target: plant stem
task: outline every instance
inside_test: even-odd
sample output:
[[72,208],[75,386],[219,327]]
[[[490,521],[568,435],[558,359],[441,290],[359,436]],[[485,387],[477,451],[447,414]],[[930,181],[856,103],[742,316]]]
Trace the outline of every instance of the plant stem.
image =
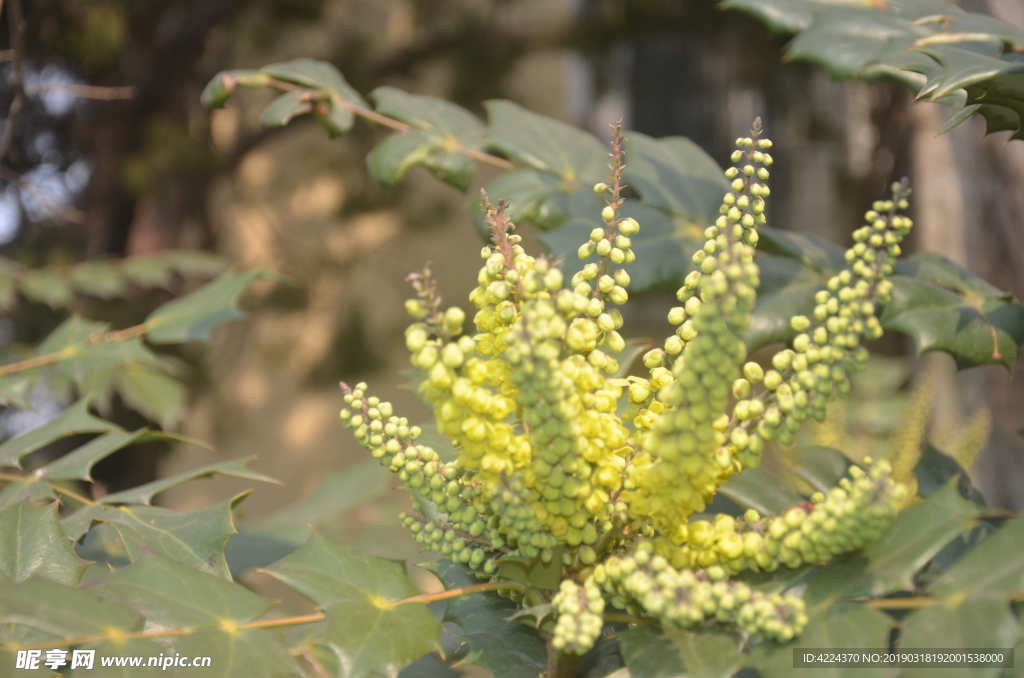
[[[59,351],[0,366],[0,376],[4,376],[18,372],[54,364],[75,356],[80,352],[82,345],[71,345]],[[121,341],[145,334],[148,328],[146,324],[142,323],[122,330],[114,331],[101,335],[95,335],[86,342],[85,346]]]
[[[211,627],[181,629],[168,629],[156,631],[141,631],[122,633],[116,631],[106,634],[100,634],[63,639],[57,639],[22,645],[12,646],[15,650],[34,649],[48,649],[99,642],[111,639],[146,639],[183,636],[206,630],[211,630]],[[502,589],[526,590],[526,586],[511,582],[490,582],[446,591],[434,594],[423,594],[388,603],[378,603],[382,607],[392,607],[408,603],[427,603],[474,593]],[[237,624],[228,622],[217,628],[234,633],[245,630],[273,628],[309,624],[326,620],[325,612],[317,612],[311,614],[260,620]]]
[[[369,120],[403,134],[407,134],[414,130],[413,126],[380,113],[343,99],[339,97],[329,97],[330,103],[341,107],[362,118]],[[450,150],[456,151],[476,161],[504,170],[514,169],[514,164],[507,159],[466,146],[454,138],[447,138],[444,145]],[[307,88],[274,78],[267,81],[270,86],[285,91],[300,91]],[[322,100],[326,98],[314,90],[309,90],[310,100]],[[306,99],[306,94],[300,98]]]
[[578,655],[562,653],[553,646],[552,639],[548,639],[547,646],[547,669],[543,678],[574,678],[578,666],[582,658]]
[[454,589],[432,594],[422,594],[390,603],[387,607],[392,607],[409,603],[428,603],[458,597],[475,593],[505,589],[510,589],[526,592],[526,587],[520,584],[505,581],[503,582],[490,582]]

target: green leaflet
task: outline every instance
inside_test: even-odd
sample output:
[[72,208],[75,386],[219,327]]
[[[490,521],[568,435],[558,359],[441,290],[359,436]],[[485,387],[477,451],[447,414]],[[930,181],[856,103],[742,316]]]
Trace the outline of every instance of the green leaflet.
[[1023,138],[1024,88],[1019,75],[1024,71],[1024,62],[1019,53],[1024,45],[1024,30],[990,16],[965,12],[949,0],[891,0],[883,5],[819,0],[723,0],[722,6],[752,14],[776,31],[797,35],[787,48],[787,59],[814,62],[826,68],[834,77],[855,78],[889,77],[902,82],[918,92],[918,98],[950,105],[952,114],[942,131],[947,131],[975,113],[986,119],[989,133],[1008,130],[1018,139]]
[[[840,603],[831,605],[812,615],[802,635],[791,644],[762,643],[752,651],[746,664],[756,669],[763,678],[785,678],[794,675],[793,662],[793,647],[822,648],[887,648],[893,620],[884,613],[859,604]],[[869,668],[851,668],[829,667],[814,669],[813,675],[829,678],[887,678],[896,676],[899,670],[887,667]]]
[[89,402],[83,398],[55,418],[45,424],[4,442],[0,447],[0,466],[19,466],[22,458],[61,438],[81,433],[100,433],[123,430],[116,425],[91,415],[88,411]]
[[139,611],[151,621],[170,628],[217,627],[228,621],[240,624],[258,619],[273,606],[273,602],[229,581],[173,561],[154,553],[143,553],[137,561],[105,577],[93,589],[109,595],[111,599]]
[[742,666],[743,658],[739,651],[737,637],[732,633],[721,629],[711,628],[696,631],[680,629],[661,629],[652,625],[636,627],[622,634],[622,653],[631,678],[672,678],[684,674],[690,678],[729,678]]
[[164,304],[152,312],[146,320],[147,331],[146,338],[153,343],[181,343],[189,341],[209,341],[212,328],[225,322],[245,317],[244,313],[237,306],[238,299],[253,282],[268,275],[264,269],[254,269],[239,273],[227,271],[216,279],[193,292]]
[[372,92],[377,112],[409,124],[416,129],[406,134],[394,134],[376,147],[366,159],[372,177],[384,185],[393,185],[402,179],[407,171],[416,165],[423,165],[441,179],[463,190],[467,188],[473,176],[473,162],[458,147],[477,148],[484,133],[484,124],[465,109],[439,98],[409,94],[392,87],[380,87]]
[[394,606],[389,604],[419,593],[409,581],[403,564],[363,554],[313,533],[304,547],[265,569],[267,573],[315,603],[326,611],[328,624],[320,641],[337,654],[349,678],[358,678],[387,670],[395,670],[439,648],[440,624],[424,604],[416,603]]
[[821,607],[837,600],[862,596],[882,596],[898,591],[914,591],[913,577],[948,543],[971,527],[982,512],[980,508],[959,496],[955,479],[922,502],[900,513],[893,525],[876,540],[865,548],[862,555],[852,554],[841,559],[834,565],[820,571],[809,584],[806,597],[808,605]]
[[574,126],[532,112],[513,102],[504,100],[494,100],[484,103],[490,120],[486,138],[486,144],[526,166],[553,176],[566,184],[589,189],[591,185],[604,179],[607,172],[607,151],[603,143],[593,136]]
[[805,499],[787,486],[785,482],[759,468],[750,468],[735,476],[719,488],[719,493],[745,509],[753,509],[764,515],[778,515]]
[[277,483],[274,479],[248,469],[246,465],[256,458],[252,456],[223,462],[219,462],[187,471],[119,492],[106,495],[100,499],[100,503],[107,504],[138,504],[149,505],[154,496],[170,488],[191,480],[219,475],[227,475],[264,482]]
[[961,369],[988,363],[1001,363],[1011,372],[1017,361],[1018,348],[1024,341],[1024,308],[1011,294],[1005,293],[980,278],[969,273],[937,254],[919,253],[898,263],[892,281],[894,285],[892,300],[883,313],[881,319],[885,328],[904,332],[913,337],[918,354],[934,350],[942,350],[952,355]]
[[153,551],[177,562],[230,581],[231,577],[225,555],[225,548],[230,537],[236,533],[232,513],[235,506],[249,494],[247,492],[207,508],[189,513],[183,513],[163,508],[143,506],[125,506],[114,508],[99,504],[82,508],[64,520],[63,527],[73,540],[81,539],[94,521],[106,522],[117,531],[133,563],[145,553]]
[[[497,678],[534,678],[546,669],[546,643],[532,626],[508,619],[519,609],[518,605],[494,592],[486,592],[452,599],[447,602],[443,620],[457,625],[461,632],[456,636],[468,645],[468,653],[463,661],[484,668]],[[440,579],[446,590],[473,585],[481,582],[466,567],[446,560],[440,560],[424,566]]]
[[75,585],[88,564],[76,556],[68,539],[60,528],[56,503],[40,507],[24,501],[0,511],[0,583],[19,583],[31,577],[46,579],[60,584]]

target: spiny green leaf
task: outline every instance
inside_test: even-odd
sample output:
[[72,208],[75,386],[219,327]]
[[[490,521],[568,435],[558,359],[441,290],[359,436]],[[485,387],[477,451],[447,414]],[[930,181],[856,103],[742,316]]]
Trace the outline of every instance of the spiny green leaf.
[[20,281],[20,292],[28,299],[57,308],[67,308],[73,300],[73,292],[67,280],[51,268],[41,268],[32,270],[25,274]]
[[281,127],[286,125],[295,117],[310,112],[312,108],[312,104],[304,100],[300,92],[290,91],[279,95],[266,106],[260,116],[259,122],[261,126],[269,128]]
[[112,631],[130,632],[138,629],[142,618],[135,612],[89,589],[69,587],[43,579],[33,578],[17,584],[0,584],[0,621],[24,624],[63,638],[108,634]]
[[[486,190],[492,203],[504,199],[508,204],[508,214],[514,223],[534,223],[543,230],[549,230],[564,224],[569,218],[565,188],[557,178],[547,173],[531,170],[514,170],[501,175],[487,185]],[[474,220],[480,233],[485,239],[489,238],[481,201],[476,200],[472,203]],[[600,210],[592,193],[588,197],[599,214]]]
[[[1017,518],[1009,522],[964,556],[929,587],[930,593],[937,596],[956,597],[965,596],[972,599],[983,597],[1005,601],[1008,594],[1024,591],[1024,518]],[[986,647],[983,645],[965,645],[962,647]]]
[[[912,612],[901,624],[902,628],[897,651],[901,648],[938,648],[941,652],[954,648],[1010,648],[1021,639],[1021,628],[1007,601],[1001,600],[966,601],[954,606],[937,605]],[[1002,675],[1002,668],[963,667],[904,669],[900,675],[907,678],[924,678],[934,676],[940,671],[942,676],[954,678],[993,678]]]
[[777,515],[805,500],[780,479],[759,468],[745,470],[741,473],[734,476],[719,489],[720,493],[743,508],[756,510],[763,515]]
[[484,134],[484,124],[475,116],[464,108],[440,98],[429,96],[410,94],[396,88],[384,86],[374,90],[371,95],[375,102],[377,112],[399,120],[440,137],[454,139],[471,146],[476,144]]
[[[456,636],[468,644],[468,655],[461,661],[487,669],[496,678],[534,678],[544,672],[546,665],[546,653],[545,642],[535,630],[528,625],[508,619],[520,608],[517,604],[491,591],[450,599],[447,604],[443,620],[457,625],[462,631]],[[440,560],[424,566],[438,577],[447,590],[479,584],[480,580],[465,567],[446,560]]]
[[0,583],[18,583],[32,576],[68,585],[75,585],[88,564],[76,556],[68,539],[61,530],[57,513],[57,502],[40,508],[26,501],[0,511]]
[[123,296],[127,288],[128,281],[115,264],[99,261],[89,261],[77,265],[72,268],[70,274],[70,282],[77,291],[103,299],[109,299]]
[[37,351],[38,355],[44,355],[58,352],[69,347],[86,345],[92,338],[106,334],[111,328],[109,323],[96,321],[85,318],[76,314],[72,314],[53,330],[39,345]]
[[391,604],[417,594],[400,563],[366,555],[330,541],[314,532],[302,548],[267,568],[266,572],[323,608],[329,620],[324,639],[343,660],[348,678],[359,678],[379,672],[393,671],[440,647],[439,637],[440,625],[426,605],[418,603],[395,605]]
[[164,263],[183,276],[190,276],[211,277],[222,273],[227,267],[227,263],[219,256],[213,253],[200,250],[167,250],[158,254]]
[[194,292],[169,302],[154,310],[146,320],[148,340],[154,343],[180,343],[190,341],[209,341],[212,328],[223,323],[245,317],[244,313],[236,307],[238,298],[254,281],[268,275],[266,271],[258,268],[240,273],[229,271]]
[[[326,475],[312,494],[258,520],[244,525],[247,531],[275,536],[288,542],[303,542],[309,537],[309,526],[316,527],[335,521],[350,510],[381,495],[387,486],[389,474],[376,460],[368,460],[338,472]],[[417,443],[427,444],[421,436]]]
[[187,388],[181,380],[164,372],[137,365],[127,365],[114,376],[114,380],[121,397],[127,405],[148,418],[158,423],[162,428],[170,428],[177,423],[185,405],[187,397]]
[[902,512],[890,528],[864,549],[864,556],[850,555],[837,564],[820,571],[809,584],[807,596],[808,604],[814,604],[825,601],[862,596],[879,596],[902,590],[913,590],[913,576],[948,543],[971,527],[981,511],[977,506],[965,500],[959,495],[955,482],[951,481],[940,490],[922,502]]
[[21,459],[31,453],[67,436],[83,433],[104,433],[114,431],[124,431],[116,425],[93,416],[88,411],[88,400],[81,399],[49,422],[4,442],[0,447],[0,466],[19,466]]
[[[185,656],[211,657],[211,669],[215,670],[217,675],[226,678],[290,678],[299,675],[298,668],[281,640],[280,634],[264,629],[247,629],[239,632],[217,630],[187,635],[174,641],[174,650]],[[202,670],[192,670],[193,675]]]
[[655,139],[643,134],[631,131],[626,134],[625,149],[628,160],[624,174],[625,183],[637,190],[645,204],[670,212],[700,225],[701,230],[715,222],[724,195],[730,188],[723,175],[723,171],[713,159],[695,143],[685,137],[667,137]]
[[273,606],[272,602],[237,584],[170,560],[154,553],[143,553],[137,561],[111,574],[95,585],[94,590],[106,593],[114,600],[145,615],[150,622],[173,628],[189,628],[218,627],[229,621],[238,624],[252,621],[263,615]]
[[622,635],[622,653],[632,678],[673,678],[684,674],[689,678],[729,678],[742,666],[743,658],[739,651],[737,637],[732,633],[721,629],[709,628],[696,631],[653,626],[637,626]]
[[114,508],[97,504],[81,509],[64,521],[63,526],[73,540],[81,537],[93,521],[101,521],[112,526],[121,538],[132,562],[136,561],[146,552],[155,551],[174,561],[230,581],[231,577],[224,552],[228,539],[236,533],[232,513],[234,507],[247,496],[248,492],[213,506],[190,513],[184,513],[162,508],[143,506],[125,506]]
[[[747,665],[757,670],[763,678],[788,678],[794,675],[793,660],[794,648],[887,648],[893,620],[882,612],[859,604],[839,603],[827,607],[811,615],[807,625],[799,638],[787,645],[765,642],[759,645],[751,652]],[[887,678],[897,675],[898,670],[891,667],[861,668],[824,667],[814,669],[814,678]]]
[[[129,638],[84,645],[81,649],[92,649],[96,651],[93,669],[77,668],[70,673],[71,678],[158,678],[167,678],[169,674],[160,667],[147,667],[149,657],[156,657],[167,652],[168,648],[152,640],[137,638]],[[103,667],[99,657],[114,657],[128,665],[136,657],[145,657],[140,666],[134,667],[129,665],[118,667],[117,666]]]
[[892,300],[886,307],[881,317],[883,328],[905,332],[914,339],[918,354],[934,350],[943,350],[952,355],[960,368],[998,362],[1012,370],[1017,360],[1018,348],[1024,341],[1024,307],[1011,295],[1001,291],[980,278],[961,269],[952,262],[935,253],[919,253],[898,263],[892,281],[894,286]]
[[192,480],[219,475],[226,475],[265,482],[278,483],[275,479],[253,471],[247,468],[247,464],[254,460],[256,456],[252,456],[223,462],[219,462],[187,471],[119,492],[106,495],[99,500],[102,504],[138,504],[149,505],[154,496],[170,488]]
[[570,185],[582,185],[586,187],[603,179],[607,173],[607,150],[597,138],[578,128],[545,116],[534,113],[513,102],[504,100],[492,100],[484,103],[490,119],[486,140],[487,144],[526,166],[554,176]]
[[172,269],[169,261],[155,255],[142,255],[128,258],[122,262],[121,268],[124,274],[134,283],[142,287],[151,288],[165,288],[169,286],[172,279]]

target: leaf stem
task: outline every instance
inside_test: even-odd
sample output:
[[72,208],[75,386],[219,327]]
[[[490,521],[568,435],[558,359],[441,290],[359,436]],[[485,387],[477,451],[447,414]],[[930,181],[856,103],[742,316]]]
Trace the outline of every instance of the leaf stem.
[[650,624],[656,622],[656,620],[652,618],[642,617],[621,613],[611,612],[613,613],[605,613],[602,618],[607,622],[619,622],[631,624],[642,625]]
[[[18,372],[54,364],[70,358],[78,354],[82,345],[72,345],[64,348],[59,351],[0,366],[0,376],[4,376]],[[99,335],[94,335],[86,342],[85,346],[121,341],[145,334],[148,328],[145,322],[122,330],[114,331]]]
[[61,486],[54,483],[50,483],[50,487],[56,492],[71,498],[87,506],[95,505],[96,502],[78,493]]
[[[330,97],[330,103],[343,108],[358,116],[403,134],[407,134],[415,130],[413,126],[375,111],[338,97]],[[478,162],[504,170],[514,169],[515,164],[504,158],[469,147],[454,139],[448,139],[446,146]],[[286,91],[300,91],[307,88],[278,79],[272,78],[267,81],[270,86]],[[315,90],[309,90],[315,100],[323,99]]]
[[[168,629],[157,631],[142,631],[123,633],[114,632],[110,633],[51,640],[21,645],[10,644],[14,650],[35,649],[48,649],[99,642],[111,639],[146,639],[183,636],[198,632],[220,629],[234,633],[252,629],[262,629],[301,625],[320,622],[327,618],[323,611],[305,615],[258,620],[239,624],[226,624],[219,627],[205,627],[182,629]],[[512,582],[490,582],[446,591],[434,594],[424,594],[388,603],[383,603],[381,607],[391,607],[409,603],[427,603],[467,595],[474,593],[502,589],[526,590],[525,586]]]
[[409,603],[428,603],[462,596],[480,592],[508,589],[524,592],[528,589],[519,583],[504,581],[490,582],[454,589],[432,594],[423,594],[400,600],[387,604],[388,608]]

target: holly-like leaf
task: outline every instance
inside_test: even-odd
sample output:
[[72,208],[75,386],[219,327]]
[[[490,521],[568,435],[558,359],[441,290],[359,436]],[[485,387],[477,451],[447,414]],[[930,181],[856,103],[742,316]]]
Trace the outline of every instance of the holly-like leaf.
[[[462,631],[456,636],[468,644],[468,652],[462,662],[483,667],[496,678],[535,678],[546,670],[546,649],[544,639],[529,625],[508,619],[520,608],[517,604],[491,591],[451,599],[448,601],[443,620],[457,625]],[[441,559],[425,566],[440,579],[446,590],[460,588],[481,583],[466,567]]]
[[267,612],[274,604],[242,586],[150,552],[142,554],[138,560],[104,578],[93,589],[109,595],[112,599],[145,615],[150,622],[175,629],[211,627],[216,628],[228,622],[239,624],[253,621]]
[[280,635],[271,630],[257,628],[239,631],[215,630],[191,634],[176,640],[173,648],[184,656],[201,657],[210,657],[210,668],[216,667],[217,675],[227,678],[249,678],[255,676],[262,678],[291,678],[299,674],[298,669],[283,643]]
[[[999,529],[980,544],[966,554],[944,574],[931,584],[928,591],[936,596],[977,599],[982,597],[1005,601],[1008,594],[1024,591],[1024,518],[1016,518]],[[966,645],[963,647],[986,647],[983,645]]]
[[[389,473],[375,460],[368,460],[338,472],[326,475],[312,494],[254,522],[247,523],[245,527],[248,532],[274,536],[287,542],[301,543],[309,537],[310,529],[336,521],[347,512],[378,497],[386,490]],[[429,444],[421,437],[416,441],[420,444]]]
[[[763,678],[787,678],[794,675],[794,650],[800,648],[827,648],[836,650],[858,648],[887,648],[893,620],[882,612],[859,604],[838,602],[812,614],[803,632],[792,644],[782,645],[771,642],[763,642],[750,653],[747,665],[757,670]],[[883,666],[868,668],[824,667],[814,669],[814,675],[829,678],[889,678],[897,675],[898,669]]]
[[108,262],[96,261],[90,261],[74,266],[70,273],[70,282],[77,291],[103,299],[109,299],[123,296],[127,288],[128,281],[117,266]]
[[113,632],[127,633],[139,629],[142,618],[135,612],[88,588],[74,588],[39,578],[31,578],[23,582],[15,584],[0,584],[0,622],[23,624],[61,638],[88,636],[104,636]]
[[167,373],[136,364],[126,366],[114,375],[114,382],[125,404],[150,419],[157,422],[162,428],[170,428],[177,423],[184,408],[187,397],[187,388],[181,380]]
[[898,263],[892,281],[894,286],[892,299],[880,318],[885,329],[905,332],[913,338],[918,354],[934,350],[943,350],[952,355],[960,369],[990,363],[1000,363],[1012,370],[1017,360],[1018,348],[1024,341],[1024,307],[1011,295],[1001,291],[982,279],[961,269],[952,262],[934,253],[919,253]]
[[363,554],[313,533],[304,546],[266,569],[267,573],[323,608],[327,615],[328,624],[323,639],[341,658],[347,678],[359,678],[377,673],[393,672],[432,651],[440,650],[440,623],[423,603],[394,604],[419,593],[408,579],[403,564]]
[[171,301],[155,309],[146,320],[147,331],[146,338],[153,343],[181,343],[189,341],[209,342],[210,332],[216,326],[229,321],[246,317],[237,305],[238,299],[253,282],[268,275],[264,269],[253,269],[242,273],[226,272],[213,281],[189,294]]
[[623,657],[632,678],[672,678],[682,675],[692,678],[729,678],[743,665],[743,656],[739,653],[738,640],[734,633],[715,628],[707,628],[696,631],[650,626],[637,626],[621,635]]
[[77,584],[88,564],[76,556],[68,539],[61,530],[57,513],[57,502],[40,508],[26,500],[0,511],[0,583],[15,583],[23,581],[32,576],[68,585]]
[[254,460],[256,456],[251,456],[224,462],[219,462],[187,471],[119,492],[105,495],[99,501],[104,504],[136,504],[149,505],[155,495],[178,485],[192,480],[219,475],[225,475],[277,484],[277,480],[251,470],[247,468],[247,464]]
[[[941,651],[950,648],[1010,648],[1021,639],[1021,627],[1005,599],[999,600],[966,601],[954,606],[937,605],[915,611],[901,622],[902,630],[899,638],[897,652],[901,648],[937,648]],[[940,669],[943,676],[947,675],[956,678],[993,678],[1003,675],[1001,667],[950,667]],[[936,668],[907,668],[899,675],[909,678],[923,678],[936,675]]]
[[20,292],[30,300],[56,308],[66,308],[73,302],[73,291],[67,280],[51,268],[38,268],[30,271],[23,276],[20,282]]
[[375,148],[367,159],[372,176],[383,185],[392,185],[398,182],[412,166],[423,165],[440,178],[461,189],[466,189],[473,175],[472,161],[460,151],[460,147],[476,149],[484,133],[484,124],[465,109],[440,98],[409,94],[392,87],[379,87],[371,94],[377,105],[377,112],[402,121],[416,128],[411,133],[393,135]]
[[91,415],[88,411],[88,401],[84,399],[78,401],[55,418],[42,425],[4,442],[0,447],[0,466],[19,466],[22,458],[58,440],[68,436],[83,433],[102,433],[124,430],[114,424]]
[[713,159],[695,143],[685,137],[668,137],[656,139],[637,132],[628,132],[625,141],[627,162],[624,178],[625,183],[639,192],[645,204],[671,213],[698,224],[701,230],[715,222],[724,195],[730,188],[723,175],[723,171]]
[[516,161],[534,169],[551,175],[571,186],[586,187],[603,179],[607,173],[607,149],[597,138],[578,128],[545,116],[534,113],[513,102],[504,100],[492,100],[485,103],[489,118],[486,143]]
[[249,493],[246,492],[216,505],[190,513],[183,513],[163,508],[143,506],[123,506],[115,508],[98,504],[81,509],[64,521],[63,526],[71,538],[77,540],[94,521],[106,522],[117,531],[132,562],[137,561],[145,552],[154,551],[174,561],[230,581],[231,577],[224,552],[228,539],[236,533],[232,513],[233,509]]
[[810,582],[807,594],[808,603],[814,603],[863,596],[879,596],[902,590],[914,591],[913,577],[948,543],[971,528],[982,509],[959,496],[955,482],[951,481],[939,491],[920,503],[902,512],[889,529],[864,549],[863,556],[852,555],[840,560],[838,564],[822,570]]

